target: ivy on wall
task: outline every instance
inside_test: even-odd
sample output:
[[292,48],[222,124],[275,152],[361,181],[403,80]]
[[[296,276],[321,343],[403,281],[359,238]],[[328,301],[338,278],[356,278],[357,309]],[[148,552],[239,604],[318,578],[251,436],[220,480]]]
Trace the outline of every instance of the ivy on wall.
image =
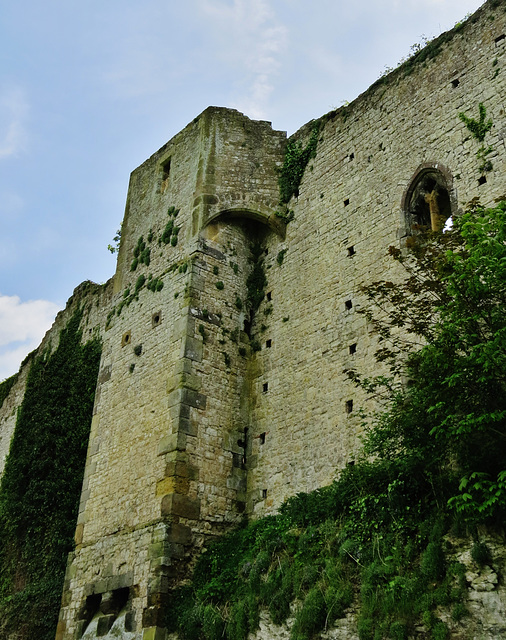
[[320,126],[320,121],[316,121],[313,125],[312,133],[306,146],[304,148],[300,140],[289,140],[286,148],[284,162],[280,170],[278,181],[280,193],[280,205],[286,205],[294,195],[298,196],[299,187],[307,165],[310,159],[315,158]]
[[18,378],[18,374],[16,373],[0,383],[0,409],[5,399],[9,394],[11,389],[16,382]]
[[25,395],[19,410],[11,447],[0,486],[0,637],[6,637],[13,631],[20,640],[52,640],[55,634],[67,557],[72,548],[82,482],[102,344],[96,339],[81,345],[82,334],[79,328],[83,310],[75,313],[61,333],[58,348],[52,353],[47,352],[34,358],[27,379]]

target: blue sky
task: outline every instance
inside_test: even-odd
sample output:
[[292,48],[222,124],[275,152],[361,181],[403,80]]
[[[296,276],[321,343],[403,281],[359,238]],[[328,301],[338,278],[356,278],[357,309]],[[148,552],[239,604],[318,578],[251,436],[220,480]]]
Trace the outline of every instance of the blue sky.
[[106,250],[122,220],[130,172],[209,105],[233,107],[253,118],[271,120],[275,128],[292,133],[309,120],[354,99],[380,76],[385,67],[395,67],[399,60],[409,54],[411,45],[448,29],[480,6],[480,0],[311,0],[86,0],[0,0],[0,307],[0,380],[16,372],[23,357],[36,347],[75,287],[85,279],[103,283],[114,273],[115,258]]

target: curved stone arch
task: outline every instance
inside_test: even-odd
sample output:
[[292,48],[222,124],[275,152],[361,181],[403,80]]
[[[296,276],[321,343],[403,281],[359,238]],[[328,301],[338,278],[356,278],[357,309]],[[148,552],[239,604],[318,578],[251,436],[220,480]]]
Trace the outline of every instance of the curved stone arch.
[[242,206],[234,206],[217,211],[208,218],[204,228],[219,221],[236,220],[244,219],[257,221],[267,226],[283,239],[286,233],[286,225],[280,217],[271,209],[257,205],[255,208],[251,208]]
[[401,209],[404,228],[404,236],[412,235],[416,227],[427,227],[433,230],[440,229],[449,217],[457,213],[457,198],[453,183],[453,176],[447,167],[436,161],[420,164],[412,176],[401,200]]

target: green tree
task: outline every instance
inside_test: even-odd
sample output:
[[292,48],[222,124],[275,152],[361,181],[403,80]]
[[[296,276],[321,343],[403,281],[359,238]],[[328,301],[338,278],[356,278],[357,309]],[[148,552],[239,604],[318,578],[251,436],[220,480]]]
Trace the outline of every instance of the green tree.
[[[502,201],[488,209],[473,201],[469,211],[454,220],[452,229],[444,233],[419,234],[406,252],[391,247],[390,254],[406,270],[406,278],[399,283],[381,281],[363,289],[372,306],[364,313],[378,332],[380,344],[376,357],[389,365],[390,377],[365,380],[351,373],[361,385],[376,393],[383,391],[388,397],[388,410],[375,417],[365,450],[381,457],[402,457],[406,464],[415,464],[430,481],[436,501],[448,499],[451,506],[477,521],[504,513],[506,506],[506,203]],[[461,477],[460,492],[452,482],[453,475]]]

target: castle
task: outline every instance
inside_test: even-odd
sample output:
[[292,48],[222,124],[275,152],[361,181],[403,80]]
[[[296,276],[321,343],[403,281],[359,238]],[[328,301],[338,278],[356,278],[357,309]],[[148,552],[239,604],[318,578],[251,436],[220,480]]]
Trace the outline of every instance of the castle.
[[[357,409],[369,402],[344,373],[353,367],[368,375],[376,373],[376,338],[360,310],[360,285],[378,279],[396,279],[398,267],[386,256],[389,245],[403,246],[416,225],[457,214],[475,196],[487,205],[505,193],[506,4],[490,0],[474,16],[437,40],[351,103],[302,128],[289,139],[264,121],[252,121],[237,111],[210,106],[131,174],[115,277],[104,286],[81,285],[40,347],[54,345],[76,305],[87,308],[82,321],[83,336],[100,335],[103,345],[73,552],[69,557],[56,639],[106,637],[113,625],[122,639],[165,640],[164,603],[170,588],[186,574],[188,564],[205,542],[245,518],[273,514],[286,497],[331,483],[337,471],[353,461],[360,448],[361,421]],[[0,410],[0,454],[5,461],[26,379],[23,370]],[[459,117],[459,113],[478,119],[480,103],[494,124],[486,136],[488,167],[480,166],[479,145]],[[280,175],[290,178],[290,160],[301,170],[280,198]]]

